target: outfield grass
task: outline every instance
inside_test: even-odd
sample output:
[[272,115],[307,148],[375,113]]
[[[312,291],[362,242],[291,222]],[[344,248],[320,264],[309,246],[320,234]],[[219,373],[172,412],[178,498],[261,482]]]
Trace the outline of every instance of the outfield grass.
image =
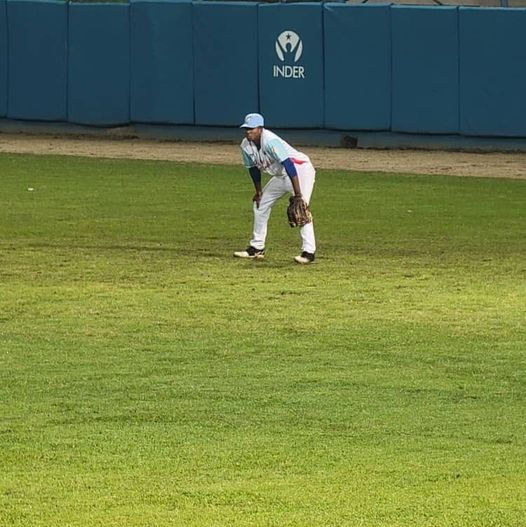
[[286,225],[285,200],[272,216],[265,262],[235,261],[231,253],[246,246],[251,227],[250,180],[242,168],[139,161],[0,155],[0,525],[23,527],[305,526],[394,527],[523,527],[526,523],[525,359],[526,331],[526,181],[516,181],[319,171],[313,202],[319,248],[316,265],[300,267],[291,260],[298,250],[298,233]]

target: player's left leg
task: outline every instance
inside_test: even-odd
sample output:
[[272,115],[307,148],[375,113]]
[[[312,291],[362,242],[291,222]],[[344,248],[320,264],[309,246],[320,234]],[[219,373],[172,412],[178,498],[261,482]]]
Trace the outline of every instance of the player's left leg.
[[[300,228],[300,234],[302,241],[302,253],[294,259],[299,263],[309,263],[313,261],[316,250],[316,243],[313,222],[312,222]],[[308,163],[296,166],[298,174],[300,186],[303,198],[308,205],[310,203],[315,181],[315,170],[311,163]]]
[[315,177],[316,173],[314,168],[311,163],[304,163],[306,164],[296,165],[300,186],[301,191],[303,198],[308,205],[310,202],[314,187],[315,181]]

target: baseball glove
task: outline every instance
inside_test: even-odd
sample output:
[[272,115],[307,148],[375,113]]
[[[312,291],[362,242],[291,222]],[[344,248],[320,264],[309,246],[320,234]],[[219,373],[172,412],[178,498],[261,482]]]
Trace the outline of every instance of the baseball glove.
[[291,227],[301,227],[307,224],[312,222],[312,214],[308,206],[301,196],[291,196],[289,200],[289,204],[287,208],[287,212],[288,222]]

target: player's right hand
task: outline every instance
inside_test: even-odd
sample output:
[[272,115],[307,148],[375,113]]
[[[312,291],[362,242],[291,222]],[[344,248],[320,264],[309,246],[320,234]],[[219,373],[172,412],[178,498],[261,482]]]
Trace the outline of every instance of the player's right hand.
[[256,204],[256,206],[259,210],[259,205],[261,200],[262,194],[261,194],[257,192],[254,195],[253,199],[253,202],[257,203]]

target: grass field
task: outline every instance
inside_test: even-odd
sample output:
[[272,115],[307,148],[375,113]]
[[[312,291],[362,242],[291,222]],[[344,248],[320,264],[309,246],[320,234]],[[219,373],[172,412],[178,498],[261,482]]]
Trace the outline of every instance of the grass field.
[[313,202],[319,253],[313,266],[297,266],[292,260],[299,250],[298,232],[286,226],[285,201],[272,214],[265,262],[249,262],[232,259],[232,251],[245,248],[251,231],[251,183],[243,168],[101,159],[0,155],[0,525],[4,527],[326,526],[373,527],[523,527],[526,523],[526,181],[514,181],[319,171]]

